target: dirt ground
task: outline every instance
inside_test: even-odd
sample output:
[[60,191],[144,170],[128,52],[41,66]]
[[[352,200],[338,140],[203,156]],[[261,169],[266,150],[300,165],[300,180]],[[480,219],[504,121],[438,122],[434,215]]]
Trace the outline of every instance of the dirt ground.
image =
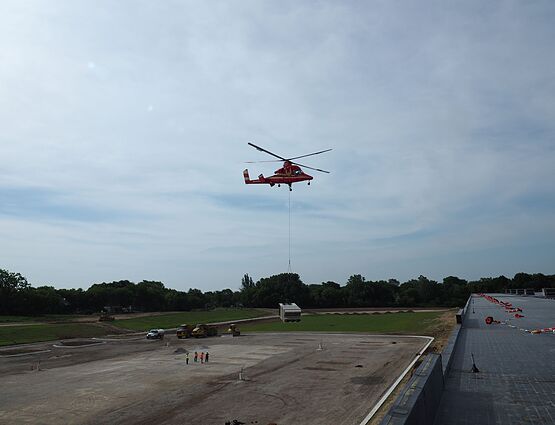
[[455,314],[458,309],[451,309],[446,311],[441,315],[434,321],[433,325],[428,328],[428,333],[434,336],[434,341],[431,346],[429,350],[434,352],[441,353],[444,347],[447,343],[452,332],[456,324],[456,319]]
[[[458,309],[451,309],[447,310],[435,320],[433,325],[428,330],[430,335],[434,335],[434,340],[426,352],[434,352],[441,353],[446,345],[456,323],[455,313]],[[395,401],[397,397],[401,392],[410,379],[419,362],[413,367],[412,372],[407,374],[389,397],[376,413],[373,417],[369,424],[372,425],[378,425],[386,414]]]
[[[88,346],[92,341],[72,342],[72,346],[48,343],[36,344],[0,351],[0,379],[3,385],[0,400],[0,423],[19,424],[151,424],[224,424],[235,419],[248,424],[346,424],[359,424],[384,392],[426,343],[424,339],[399,336],[382,336],[297,333],[243,335],[237,338],[228,336],[194,340],[178,340],[172,335],[161,341],[148,341],[141,338],[119,338]],[[210,352],[210,360],[208,364],[193,363],[193,351]],[[190,363],[185,363],[185,351],[190,352]],[[243,380],[238,378],[243,368]],[[35,354],[24,353],[35,349]],[[40,358],[40,371],[36,369]]]

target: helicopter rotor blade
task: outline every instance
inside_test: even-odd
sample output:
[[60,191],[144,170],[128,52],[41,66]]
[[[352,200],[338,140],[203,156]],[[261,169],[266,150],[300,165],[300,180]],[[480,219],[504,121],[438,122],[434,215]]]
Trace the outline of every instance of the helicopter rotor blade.
[[[312,167],[297,163],[292,161],[293,160],[306,157],[315,155],[327,152],[333,149],[329,149],[308,154],[290,158],[285,158],[273,153],[250,142],[248,142],[248,146],[249,145],[262,152],[264,152],[282,161],[287,161],[305,168],[317,171],[324,173],[329,173],[331,172],[321,169]],[[268,161],[250,161],[245,163],[269,162],[280,162],[275,160]]]
[[287,161],[287,159],[273,153],[252,143],[250,142],[248,142],[248,144],[258,150],[266,153],[277,158],[278,158],[283,161]]
[[324,173],[328,173],[329,174],[331,172],[317,168],[315,168],[298,163],[294,162],[290,162],[293,164],[295,164],[302,167],[317,171]]
[[265,163],[278,162],[282,162],[282,160],[267,160],[265,161],[246,161],[243,163]]
[[297,159],[302,158],[319,154],[327,152],[333,150],[331,149],[326,149],[321,151],[308,154],[295,157],[289,158],[288,159],[289,161]]

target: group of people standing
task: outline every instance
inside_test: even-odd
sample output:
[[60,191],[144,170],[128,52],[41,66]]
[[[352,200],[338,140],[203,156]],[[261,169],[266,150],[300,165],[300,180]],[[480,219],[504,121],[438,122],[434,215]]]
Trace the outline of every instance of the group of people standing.
[[[193,360],[196,364],[197,362],[204,363],[208,363],[209,361],[209,353],[207,352],[199,352],[195,351],[194,354]],[[189,364],[189,352],[187,352],[186,357],[186,364]]]

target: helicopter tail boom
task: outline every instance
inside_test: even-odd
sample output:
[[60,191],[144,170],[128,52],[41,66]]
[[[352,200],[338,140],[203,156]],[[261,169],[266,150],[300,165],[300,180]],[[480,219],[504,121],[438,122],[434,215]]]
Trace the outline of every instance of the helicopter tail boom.
[[249,176],[248,169],[244,169],[243,173],[245,184],[269,184],[273,185],[261,174],[257,177],[259,179],[251,180]]

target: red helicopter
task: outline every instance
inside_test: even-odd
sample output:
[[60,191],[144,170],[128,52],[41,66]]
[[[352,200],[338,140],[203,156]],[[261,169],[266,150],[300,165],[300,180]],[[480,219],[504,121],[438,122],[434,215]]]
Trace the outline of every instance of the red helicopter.
[[[300,166],[313,170],[325,173],[329,173],[329,171],[311,167],[294,162],[292,160],[319,154],[333,150],[329,149],[313,153],[290,158],[284,158],[249,142],[248,144],[258,150],[266,153],[279,159],[280,160],[262,161],[255,161],[258,162],[273,162],[284,161],[283,167],[275,171],[275,174],[269,177],[264,177],[261,173],[256,180],[251,180],[247,169],[243,170],[244,179],[246,184],[269,184],[272,188],[276,183],[279,188],[281,184],[287,184],[292,191],[292,184],[297,182],[308,181],[308,186],[313,177],[303,172]],[[247,162],[251,164],[256,162]]]

